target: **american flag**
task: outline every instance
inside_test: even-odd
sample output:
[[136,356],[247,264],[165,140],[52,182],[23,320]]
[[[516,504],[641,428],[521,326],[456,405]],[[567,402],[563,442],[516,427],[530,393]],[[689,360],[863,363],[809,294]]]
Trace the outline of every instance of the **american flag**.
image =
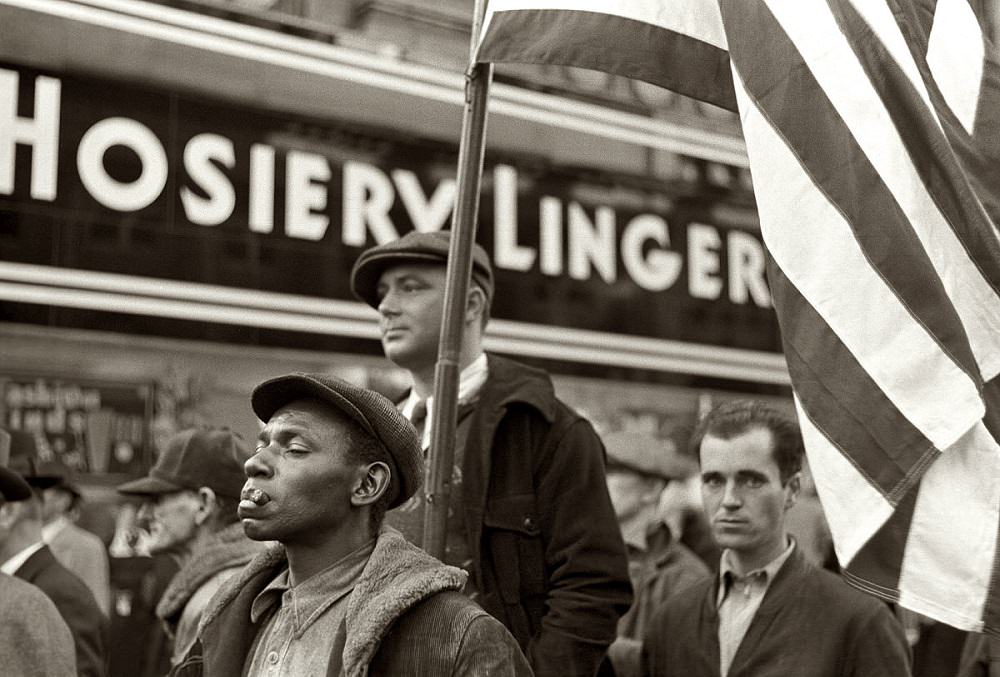
[[1000,53],[996,44],[997,4],[970,0],[493,0],[488,6],[477,57],[480,61],[551,63],[594,68],[651,82],[740,113],[764,240],[769,253],[768,272],[809,460],[846,577],[858,587],[961,629],[1000,632],[1000,444],[1000,239]]

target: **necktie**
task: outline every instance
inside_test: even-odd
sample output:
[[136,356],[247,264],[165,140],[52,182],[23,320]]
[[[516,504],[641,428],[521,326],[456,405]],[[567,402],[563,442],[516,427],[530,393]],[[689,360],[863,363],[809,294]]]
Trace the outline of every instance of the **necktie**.
[[419,439],[423,440],[423,433],[425,428],[427,415],[427,407],[426,400],[419,400],[414,407],[409,420],[416,430]]

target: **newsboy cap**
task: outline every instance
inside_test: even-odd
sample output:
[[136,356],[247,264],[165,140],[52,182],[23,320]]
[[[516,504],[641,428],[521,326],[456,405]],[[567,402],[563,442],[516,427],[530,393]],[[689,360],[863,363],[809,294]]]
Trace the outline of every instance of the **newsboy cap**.
[[330,405],[354,421],[383,447],[391,464],[390,496],[389,509],[394,508],[406,501],[419,489],[423,481],[424,463],[419,439],[412,425],[387,398],[374,391],[326,374],[296,373],[268,380],[258,385],[251,394],[251,403],[255,414],[266,423],[278,409],[298,399],[317,399]]
[[252,454],[247,442],[231,430],[220,428],[192,428],[177,433],[169,438],[159,457],[147,476],[121,485],[116,489],[119,493],[143,496],[152,496],[184,490],[197,490],[205,486],[222,496],[238,499],[246,478],[243,465]]
[[[412,231],[397,240],[370,248],[362,253],[355,263],[351,273],[351,288],[354,295],[374,308],[378,307],[377,287],[380,276],[389,267],[405,263],[426,263],[447,265],[451,231],[422,232]],[[472,281],[483,289],[488,307],[491,303],[494,290],[494,278],[488,254],[479,244],[473,244]]]
[[648,434],[635,432],[619,431],[606,434],[602,437],[607,452],[609,469],[620,467],[640,474],[669,480],[684,478],[695,472],[697,466],[695,461],[678,453],[672,441],[657,439]]

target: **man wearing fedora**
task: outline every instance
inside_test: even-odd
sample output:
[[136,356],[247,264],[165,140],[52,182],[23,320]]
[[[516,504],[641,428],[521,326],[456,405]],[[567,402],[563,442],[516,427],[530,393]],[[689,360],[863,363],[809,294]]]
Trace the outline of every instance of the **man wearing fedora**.
[[[71,632],[52,601],[38,587],[5,573],[0,573],[0,664],[4,673],[24,677],[63,677],[76,673],[75,649]],[[10,434],[0,429],[0,505],[28,500],[32,495],[31,487],[18,474],[7,468],[10,444]]]
[[[604,480],[604,448],[590,423],[557,399],[550,377],[543,371],[483,351],[482,341],[494,292],[494,278],[487,253],[476,244],[473,255],[472,280],[464,306],[455,455],[444,561],[465,568],[471,576],[465,592],[504,624],[517,639],[537,675],[593,676],[615,634],[617,620],[629,607],[631,595],[625,550]],[[398,240],[363,251],[351,272],[352,292],[379,312],[382,347],[387,358],[410,373],[413,386],[400,408],[421,432],[424,453],[429,446],[434,374],[442,322],[450,232],[411,232]],[[421,542],[424,505],[419,496],[390,516],[390,522],[417,544]]]
[[69,627],[75,644],[77,674],[83,676],[100,676],[106,673],[106,639],[108,620],[100,610],[92,593],[79,577],[60,564],[42,538],[42,504],[41,491],[52,483],[51,477],[40,472],[36,443],[33,435],[23,431],[11,431],[11,469],[18,471],[32,488],[31,495],[25,499],[17,502],[4,503],[0,508],[0,571],[31,583],[39,588],[50,598]]
[[151,554],[168,553],[176,558],[180,568],[167,585],[156,607],[156,613],[172,639],[171,663],[176,664],[185,656],[195,642],[198,625],[207,603],[224,582],[239,572],[263,546],[245,536],[237,515],[237,506],[244,479],[243,465],[251,455],[249,445],[233,431],[221,428],[193,428],[178,432],[169,439],[147,476],[118,486],[119,493],[141,498],[144,502],[141,510],[149,525]]
[[374,392],[324,374],[293,374],[263,382],[252,393],[253,410],[265,425],[245,469],[247,477],[238,509],[245,532],[253,539],[278,541],[222,587],[205,613],[198,643],[173,675],[371,675],[527,675],[531,673],[514,640],[498,622],[458,592],[465,580],[465,572],[445,565],[405,541],[397,531],[382,526],[384,513],[409,499],[422,483],[423,463],[415,430],[387,399]]
[[61,463],[42,464],[40,472],[51,478],[52,484],[42,490],[42,507],[43,517],[42,538],[52,551],[58,561],[82,580],[92,592],[99,607],[105,615],[109,615],[111,598],[108,554],[104,544],[98,536],[76,525],[83,494],[70,468]]

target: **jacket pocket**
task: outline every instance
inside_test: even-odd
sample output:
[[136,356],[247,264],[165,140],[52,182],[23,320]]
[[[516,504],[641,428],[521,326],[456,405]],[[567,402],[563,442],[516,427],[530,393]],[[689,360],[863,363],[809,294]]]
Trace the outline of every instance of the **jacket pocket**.
[[524,596],[531,597],[545,593],[545,574],[544,551],[534,494],[519,494],[500,497],[489,501],[484,519],[484,524],[489,534],[489,542],[497,577],[498,589],[504,604],[519,604]]

